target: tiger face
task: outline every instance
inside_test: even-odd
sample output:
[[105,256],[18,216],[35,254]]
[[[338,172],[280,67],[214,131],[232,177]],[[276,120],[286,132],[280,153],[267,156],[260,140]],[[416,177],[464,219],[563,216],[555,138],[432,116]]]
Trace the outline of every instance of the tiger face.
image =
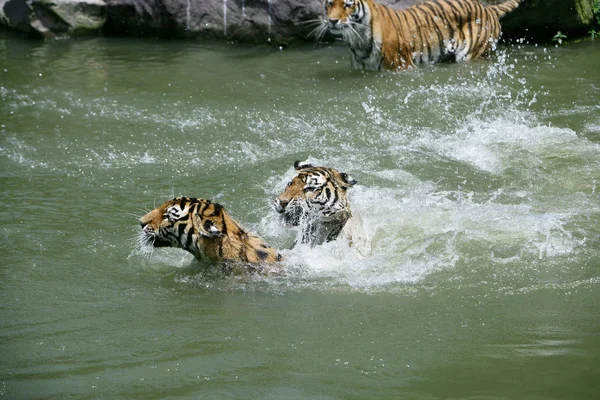
[[275,208],[282,216],[285,223],[292,226],[301,226],[303,243],[319,244],[335,239],[351,215],[347,192],[349,188],[357,183],[352,177],[333,168],[321,167],[315,167],[310,164],[296,161],[294,166],[298,173],[287,185],[283,193],[275,199]]
[[157,247],[174,247],[183,249],[193,254],[198,260],[219,261],[239,261],[253,263],[268,263],[283,260],[279,253],[267,244],[259,237],[244,230],[236,221],[232,219],[222,206],[209,200],[199,198],[179,197],[165,202],[160,206],[141,217],[139,221],[142,228],[139,241],[142,246]]
[[142,228],[140,243],[153,247],[179,247],[194,254],[201,250],[199,245],[203,238],[214,238],[222,235],[223,227],[222,217],[223,209],[221,205],[202,199],[179,197],[165,202],[160,206],[141,217],[139,221]]
[[324,0],[324,10],[325,14],[324,23],[328,31],[333,34],[339,36],[345,36],[345,32],[356,32],[357,25],[364,24],[365,10],[363,3],[358,0]]

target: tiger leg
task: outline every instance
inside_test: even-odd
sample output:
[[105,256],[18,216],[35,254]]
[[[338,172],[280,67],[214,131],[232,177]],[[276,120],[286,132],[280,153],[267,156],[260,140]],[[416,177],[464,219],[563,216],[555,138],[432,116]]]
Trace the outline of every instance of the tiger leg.
[[489,33],[488,29],[483,28],[481,31],[481,35],[476,47],[474,47],[473,52],[472,59],[480,58],[489,51],[494,50],[495,48],[496,41]]
[[490,33],[489,27],[481,24],[481,22],[473,21],[464,25],[462,31],[462,35],[464,39],[456,49],[456,61],[467,61],[476,59],[481,57],[485,52],[491,48]]
[[413,61],[412,55],[408,49],[408,45],[401,48],[394,48],[394,46],[383,46],[381,51],[382,55],[383,66],[388,70],[405,70],[416,66]]
[[462,26],[461,33],[461,40],[458,41],[458,43],[455,54],[456,60],[457,62],[464,61],[468,61],[477,57],[474,57],[473,51],[476,46],[477,38],[475,34],[474,29],[478,31],[477,26],[473,27],[472,23],[467,22]]
[[501,30],[500,24],[497,18],[489,10],[485,9],[484,16],[474,28],[477,29],[477,42],[474,46],[473,51],[473,58],[478,58],[484,55],[486,52],[495,50],[496,46]]

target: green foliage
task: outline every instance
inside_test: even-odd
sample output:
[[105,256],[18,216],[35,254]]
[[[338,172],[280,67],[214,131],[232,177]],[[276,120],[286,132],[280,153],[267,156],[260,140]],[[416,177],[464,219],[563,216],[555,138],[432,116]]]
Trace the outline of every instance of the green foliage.
[[600,22],[600,0],[594,0],[593,4],[592,5],[592,11],[595,16],[595,22],[598,23]]
[[557,44],[559,45],[563,43],[563,41],[567,39],[567,36],[561,33],[563,32],[559,31],[553,36],[552,41],[559,43]]
[[592,5],[592,10],[594,17],[592,24],[592,28],[589,32],[590,35],[592,40],[595,40],[596,38],[600,38],[600,0],[594,0],[593,4]]

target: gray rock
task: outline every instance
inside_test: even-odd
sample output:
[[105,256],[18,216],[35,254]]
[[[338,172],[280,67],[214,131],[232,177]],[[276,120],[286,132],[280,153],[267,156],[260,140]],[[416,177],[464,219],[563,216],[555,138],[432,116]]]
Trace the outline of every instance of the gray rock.
[[[116,0],[105,0],[108,6],[108,12],[106,32],[119,34],[203,37],[210,37],[232,41],[259,43],[269,42],[283,44],[295,41],[311,41],[310,32],[316,25],[316,21],[322,17],[322,0]],[[519,9],[502,20],[505,38],[527,37],[537,40],[549,40],[559,30],[568,35],[585,34],[589,29],[592,18],[591,7],[593,0],[526,0]],[[382,4],[387,4],[396,9],[406,8],[424,0],[379,0]],[[504,0],[483,0],[487,3],[498,3]]]
[[185,36],[194,36],[213,37],[233,41],[261,43],[267,42],[280,43],[306,39],[307,27],[306,20],[317,18],[321,9],[320,0],[298,1],[284,0],[106,0],[108,7],[107,23],[104,30],[108,33],[140,35]]
[[[13,29],[44,37],[78,34],[97,31],[101,28],[105,34],[133,36],[145,35],[168,37],[209,37],[222,40],[258,43],[286,44],[296,41],[311,41],[315,39],[308,35],[322,17],[322,0],[6,0],[0,0],[0,22]],[[558,30],[570,38],[589,32],[592,17],[592,0],[525,0],[519,9],[502,20],[504,37],[515,38],[526,37],[531,39],[549,41]],[[424,0],[378,0],[397,9],[404,8]],[[487,3],[497,3],[503,0],[488,0]]]
[[[108,7],[107,21],[104,32],[115,34],[139,35],[180,36],[196,37],[195,36],[211,37],[233,41],[260,43],[270,42],[280,44],[295,41],[310,41],[310,32],[322,17],[322,0],[306,0],[302,1],[292,0],[105,0]],[[415,3],[415,0],[383,0],[384,3],[391,3],[395,7],[407,7]]]
[[79,35],[99,32],[105,22],[105,3],[101,0],[0,0],[0,22],[9,27],[32,36],[48,38],[63,36]]

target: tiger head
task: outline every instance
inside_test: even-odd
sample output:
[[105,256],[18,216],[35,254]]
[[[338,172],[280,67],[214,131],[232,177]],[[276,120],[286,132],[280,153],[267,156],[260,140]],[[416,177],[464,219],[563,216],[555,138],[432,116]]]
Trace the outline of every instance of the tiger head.
[[229,261],[256,264],[276,262],[282,260],[281,255],[273,248],[256,235],[246,231],[226,212],[223,206],[205,199],[185,197],[179,197],[167,201],[155,209],[140,218],[141,231],[139,241],[141,247],[174,247],[183,249],[191,253],[199,260],[207,260],[212,262]]
[[203,237],[210,238],[222,236],[223,228],[223,206],[204,199],[179,197],[165,202],[157,208],[144,215],[139,221],[142,228],[140,239],[140,244],[155,247],[178,247],[193,253],[198,252],[197,240]]
[[282,216],[286,224],[293,226],[301,226],[303,233],[302,242],[307,243],[318,244],[335,239],[351,215],[347,192],[349,188],[357,183],[352,177],[333,168],[317,167],[296,160],[294,166],[298,173],[287,185],[284,191],[275,200],[275,208]]
[[324,7],[325,17],[323,22],[328,31],[334,35],[347,37],[347,35],[358,34],[357,29],[367,24],[368,5],[360,0],[324,0]]

